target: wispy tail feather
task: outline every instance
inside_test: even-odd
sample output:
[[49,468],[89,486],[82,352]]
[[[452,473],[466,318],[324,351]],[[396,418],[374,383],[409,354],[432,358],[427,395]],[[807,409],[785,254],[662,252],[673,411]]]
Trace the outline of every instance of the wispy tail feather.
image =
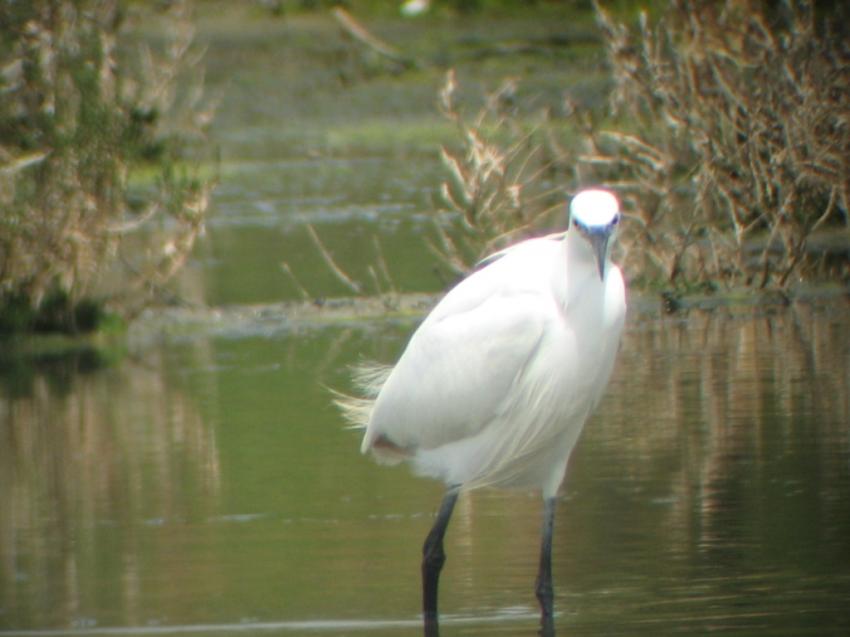
[[373,362],[365,362],[352,367],[352,376],[356,394],[351,395],[331,389],[334,396],[334,403],[340,410],[351,429],[365,429],[368,425],[375,399],[386,380],[392,370],[392,366]]

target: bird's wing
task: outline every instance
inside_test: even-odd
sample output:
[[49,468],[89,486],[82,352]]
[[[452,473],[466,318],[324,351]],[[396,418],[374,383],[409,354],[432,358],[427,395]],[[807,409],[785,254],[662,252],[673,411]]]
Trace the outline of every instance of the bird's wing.
[[364,452],[380,439],[404,450],[429,449],[474,435],[482,430],[504,410],[513,385],[519,378],[540,344],[546,325],[558,313],[551,308],[551,299],[530,289],[521,292],[484,296],[478,303],[453,312],[443,312],[439,306],[414,335],[378,396],[363,444]]
[[528,249],[529,247],[541,245],[541,242],[551,242],[563,240],[565,236],[566,232],[556,232],[540,237],[529,239],[520,243],[512,245],[484,257],[475,264],[475,271],[480,270],[516,250]]

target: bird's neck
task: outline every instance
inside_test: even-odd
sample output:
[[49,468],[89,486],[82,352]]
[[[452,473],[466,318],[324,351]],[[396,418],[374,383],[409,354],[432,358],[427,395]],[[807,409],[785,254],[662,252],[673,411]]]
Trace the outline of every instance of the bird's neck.
[[601,298],[604,288],[604,281],[600,279],[598,269],[592,249],[584,238],[577,231],[569,231],[563,245],[563,260],[565,272],[565,276],[558,277],[563,281],[564,288],[559,296],[563,301],[565,310],[575,303],[580,302],[585,304],[592,303],[595,298]]
[[596,258],[592,248],[580,233],[572,229],[567,235],[565,243],[565,247],[567,264],[567,275],[569,280],[576,283],[585,282],[587,278],[592,277],[601,283],[596,262]]

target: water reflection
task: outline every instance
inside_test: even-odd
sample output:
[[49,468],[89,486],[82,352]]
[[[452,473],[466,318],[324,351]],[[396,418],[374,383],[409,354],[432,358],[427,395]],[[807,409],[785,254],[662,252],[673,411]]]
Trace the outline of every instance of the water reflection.
[[[153,631],[181,625],[201,634],[270,628],[282,632],[417,635],[419,607],[419,550],[442,492],[440,485],[412,477],[406,470],[379,467],[357,453],[357,434],[342,429],[325,387],[345,388],[345,367],[363,357],[393,361],[413,324],[380,322],[367,325],[182,338],[144,347],[144,355],[110,368],[75,363],[69,368],[4,371],[0,393],[0,630],[126,627]],[[800,305],[775,311],[718,309],[663,318],[633,312],[610,390],[577,448],[558,510],[554,562],[558,633],[622,635],[693,632],[835,634],[849,629],[850,538],[850,308],[840,299],[821,305]],[[440,586],[444,635],[536,635],[538,618],[533,591],[542,507],[537,494],[491,491],[460,498],[446,541],[448,560]]]
[[850,423],[848,367],[850,356],[847,303],[839,299],[825,306],[798,305],[782,310],[720,310],[633,324],[624,341],[621,361],[611,391],[585,437],[575,482],[592,481],[602,490],[614,488],[614,511],[601,516],[600,530],[621,525],[620,538],[628,548],[630,574],[625,583],[645,590],[626,589],[636,605],[627,611],[632,621],[657,627],[666,623],[696,631],[766,629],[803,634],[850,622],[841,601],[850,591],[848,543],[838,539],[850,531]]
[[34,367],[23,365],[16,376],[5,375],[0,402],[0,563],[0,625],[86,626],[86,609],[92,597],[104,597],[114,606],[108,613],[119,623],[132,623],[140,618],[140,582],[149,552],[138,532],[141,525],[157,526],[168,520],[204,518],[213,509],[222,485],[215,432],[204,423],[191,399],[170,383],[161,357],[154,354],[141,361],[110,368],[81,369],[74,358]]
[[[805,477],[813,491],[805,497],[823,497],[847,485],[850,409],[850,339],[847,335],[846,305],[842,301],[838,307],[819,308],[801,304],[777,313],[758,309],[701,313],[634,326],[624,341],[622,363],[593,434],[620,445],[629,440],[649,462],[633,464],[636,472],[658,471],[662,457],[668,467],[669,499],[676,529],[696,525],[699,534],[692,538],[702,548],[710,547],[728,512],[730,490],[757,489],[760,495],[791,498],[803,495],[806,485],[796,482]],[[698,518],[685,523],[695,501]],[[634,413],[644,413],[651,419],[638,423]],[[799,474],[782,479],[783,468]],[[633,476],[639,482],[644,476]]]

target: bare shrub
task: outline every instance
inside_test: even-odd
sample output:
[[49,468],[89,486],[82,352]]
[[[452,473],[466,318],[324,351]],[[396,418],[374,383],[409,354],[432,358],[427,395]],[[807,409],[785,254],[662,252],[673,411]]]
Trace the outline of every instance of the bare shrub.
[[449,176],[441,185],[441,198],[448,208],[435,213],[436,241],[430,245],[440,261],[458,275],[465,273],[486,254],[539,230],[549,222],[551,213],[559,208],[561,198],[555,195],[559,190],[549,185],[547,178],[551,165],[543,139],[543,126],[524,130],[505,108],[512,100],[515,86],[510,79],[498,90],[488,96],[483,107],[471,118],[465,117],[457,105],[456,92],[458,87],[454,72],[450,70],[440,92],[439,103],[442,114],[458,126],[460,149],[441,148],[441,160]]
[[823,254],[808,247],[816,232],[850,226],[850,47],[838,34],[843,27],[839,5],[826,9],[817,20],[810,2],[778,3],[699,0],[673,0],[653,25],[644,13],[635,29],[615,21],[597,2],[595,6],[613,76],[610,112],[577,106],[569,97],[564,100],[566,120],[543,122],[531,133],[497,107],[511,88],[496,92],[476,117],[463,119],[455,105],[456,82],[450,73],[439,98],[443,112],[459,125],[462,151],[443,150],[442,158],[449,175],[441,190],[449,212],[440,216],[436,251],[440,259],[460,273],[484,253],[545,227],[552,206],[550,176],[559,173],[564,192],[595,183],[618,191],[629,223],[623,224],[619,258],[637,286],[687,289],[731,286],[786,287],[794,275],[803,278],[824,275]]
[[[179,165],[190,136],[200,137],[212,114],[201,103],[202,82],[185,1],[171,4],[172,31],[162,52],[142,49],[124,55],[117,46],[124,8],[118,0],[99,1],[37,0],[30,3],[4,3],[0,13],[7,35],[0,52],[0,305],[12,303],[36,312],[48,296],[67,298],[69,307],[94,294],[101,279],[123,263],[121,308],[127,312],[136,309],[182,265],[203,227],[210,184]],[[151,175],[142,188],[131,189],[130,172],[143,164]],[[126,250],[128,237],[145,230],[147,240],[135,242],[132,254]]]
[[639,223],[632,223],[624,242],[630,260],[626,267],[646,281],[672,285],[716,283],[785,287],[793,274],[805,276],[815,271],[818,257],[807,250],[807,241],[819,228],[850,222],[850,48],[835,32],[843,28],[838,13],[817,23],[812,3],[792,1],[778,3],[695,0],[674,0],[654,26],[643,13],[637,31],[618,23],[596,2],[596,11],[603,33],[615,84],[611,101],[622,125],[616,128],[586,127],[586,152],[579,159],[585,173],[618,189]]

